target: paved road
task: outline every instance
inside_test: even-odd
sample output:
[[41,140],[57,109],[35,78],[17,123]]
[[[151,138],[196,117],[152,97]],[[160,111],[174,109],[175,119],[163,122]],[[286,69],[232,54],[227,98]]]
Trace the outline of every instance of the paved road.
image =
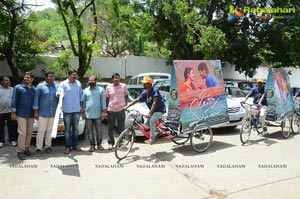
[[[300,143],[300,135],[293,135],[288,139],[283,139],[277,128],[269,128],[270,134],[262,137],[254,134],[249,144],[242,146],[239,140],[239,128],[233,130],[225,129],[214,131],[214,142],[207,152],[199,154],[193,151],[190,145],[178,146],[170,142],[151,145],[145,145],[140,137],[133,147],[133,151],[128,158],[118,162],[114,155],[113,151],[99,151],[92,153],[88,152],[89,145],[87,139],[79,142],[85,151],[79,152],[73,152],[68,155],[63,154],[63,140],[55,140],[53,155],[44,154],[40,157],[32,157],[22,162],[16,159],[15,147],[6,146],[0,150],[0,198],[52,199],[57,198],[71,199],[78,198],[96,199],[101,198],[122,198],[126,199],[139,198],[154,199],[152,198],[177,199],[187,198],[196,199],[208,199],[212,198],[225,199],[251,199],[255,198],[264,199],[300,199],[300,163],[299,159]],[[104,146],[107,147],[107,134],[104,133]]]

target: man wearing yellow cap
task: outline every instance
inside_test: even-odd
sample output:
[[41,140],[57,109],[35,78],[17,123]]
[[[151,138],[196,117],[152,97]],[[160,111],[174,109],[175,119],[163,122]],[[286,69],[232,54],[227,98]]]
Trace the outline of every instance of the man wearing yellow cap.
[[139,97],[123,108],[125,109],[137,103],[138,102],[146,102],[147,105],[149,109],[149,113],[146,116],[147,120],[146,123],[149,127],[149,124],[151,129],[150,132],[150,139],[145,141],[145,143],[152,144],[154,143],[156,135],[155,132],[156,128],[155,127],[155,122],[166,112],[166,108],[162,97],[158,89],[159,88],[153,88],[152,85],[153,81],[152,78],[148,77],[144,77],[144,78],[141,82],[143,83],[145,90],[141,93]]
[[258,78],[257,81],[257,86],[254,86],[249,92],[244,101],[241,102],[244,103],[249,97],[253,97],[253,103],[259,105],[260,107],[260,119],[263,129],[264,133],[267,133],[267,128],[265,122],[267,108],[266,91],[264,84],[264,80],[262,78]]

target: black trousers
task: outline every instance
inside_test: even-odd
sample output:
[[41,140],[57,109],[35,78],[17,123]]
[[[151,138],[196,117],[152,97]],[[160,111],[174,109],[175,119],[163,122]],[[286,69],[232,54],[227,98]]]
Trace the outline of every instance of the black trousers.
[[12,121],[10,117],[10,113],[2,113],[4,114],[0,114],[0,142],[5,142],[5,135],[4,128],[6,123],[7,125],[9,138],[9,142],[15,141],[17,142],[18,135],[17,130],[17,121]]

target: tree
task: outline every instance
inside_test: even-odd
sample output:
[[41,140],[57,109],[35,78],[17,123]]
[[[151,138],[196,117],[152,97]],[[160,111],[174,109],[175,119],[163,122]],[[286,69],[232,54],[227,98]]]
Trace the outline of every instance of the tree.
[[228,22],[228,16],[230,5],[236,8],[242,8],[248,6],[253,8],[278,7],[295,7],[296,9],[300,6],[300,2],[296,0],[290,0],[286,1],[278,0],[269,1],[259,0],[248,1],[244,0],[237,1],[213,0],[209,1],[201,0],[189,0],[185,1],[179,0],[146,0],[141,3],[142,22],[145,22],[140,24],[141,34],[141,38],[146,41],[156,42],[161,56],[167,57],[171,60],[176,59],[220,59],[225,62],[235,65],[237,71],[246,73],[246,75],[253,76],[260,65],[266,65],[272,67],[278,67],[299,66],[300,58],[299,53],[300,47],[299,29],[300,31],[299,12],[292,13],[295,18],[273,19],[264,20],[264,17],[270,17],[270,14],[262,13],[262,17],[258,14],[246,14],[242,17],[236,19]]
[[33,69],[38,61],[35,55],[39,52],[34,38],[36,34],[30,29],[29,24],[31,21],[31,15],[28,15],[26,11],[31,10],[28,8],[29,4],[19,3],[14,0],[0,0],[0,19],[1,23],[0,28],[1,35],[0,48],[0,55],[5,58],[12,73],[12,84],[17,84],[19,79],[19,69],[24,72]]
[[131,0],[97,0],[98,4],[102,6],[99,9],[99,16],[100,20],[99,27],[99,34],[101,39],[102,47],[102,54],[106,56],[116,57],[119,56],[124,56],[127,54],[131,54],[138,55],[142,53],[139,50],[139,41],[137,25],[139,22],[137,17],[135,17],[136,13],[135,7]]
[[208,1],[199,0],[193,1],[171,0],[157,0],[155,1],[145,1],[141,16],[144,23],[140,24],[143,33],[141,37],[145,40],[149,40],[157,43],[159,52],[165,52],[164,56],[168,56],[169,60],[180,59],[214,59],[220,57],[226,47],[226,43],[225,34],[216,27],[209,24],[205,11],[208,5]]
[[[58,0],[55,2],[58,7],[58,10],[61,16],[65,26],[70,43],[72,51],[75,57],[79,57],[78,58],[79,65],[77,70],[79,78],[83,78],[86,72],[90,67],[91,57],[92,59],[93,45],[96,40],[96,36],[98,24],[96,13],[96,8],[94,0],[87,1],[83,0]],[[84,15],[90,16],[91,20],[83,21]],[[87,16],[86,19],[90,19]],[[72,30],[74,30],[74,35]]]
[[[230,5],[241,9],[246,6],[253,8],[264,8],[271,7],[275,8],[294,7],[292,6],[299,7],[300,5],[299,1],[294,0],[284,1],[276,0],[272,1],[257,0],[253,1],[218,1],[211,10],[214,14],[214,19],[212,20],[212,24],[222,30],[226,34],[226,38],[229,45],[227,51],[221,59],[235,65],[236,70],[240,72],[245,72],[246,75],[253,76],[259,66],[263,65],[271,67],[282,67],[299,66],[299,57],[297,52],[299,49],[300,41],[298,37],[299,33],[299,13],[293,13],[294,19],[285,18],[281,19],[272,18],[275,16],[280,14],[269,14],[265,13],[259,14],[254,14],[244,13],[244,16],[231,21],[227,20]],[[284,17],[288,14],[281,14]]]

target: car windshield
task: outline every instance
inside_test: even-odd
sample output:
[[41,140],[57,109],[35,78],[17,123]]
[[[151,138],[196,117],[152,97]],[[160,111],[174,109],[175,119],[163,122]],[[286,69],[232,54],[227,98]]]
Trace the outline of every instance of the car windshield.
[[136,98],[143,92],[144,88],[142,85],[127,85],[127,88],[130,96],[131,95],[134,99]]
[[247,93],[243,91],[238,88],[234,87],[225,87],[225,89],[227,96],[238,97],[246,97],[247,95]]
[[154,83],[153,87],[155,87],[162,91],[169,92],[170,90],[170,80],[160,80],[162,81],[158,81]]

